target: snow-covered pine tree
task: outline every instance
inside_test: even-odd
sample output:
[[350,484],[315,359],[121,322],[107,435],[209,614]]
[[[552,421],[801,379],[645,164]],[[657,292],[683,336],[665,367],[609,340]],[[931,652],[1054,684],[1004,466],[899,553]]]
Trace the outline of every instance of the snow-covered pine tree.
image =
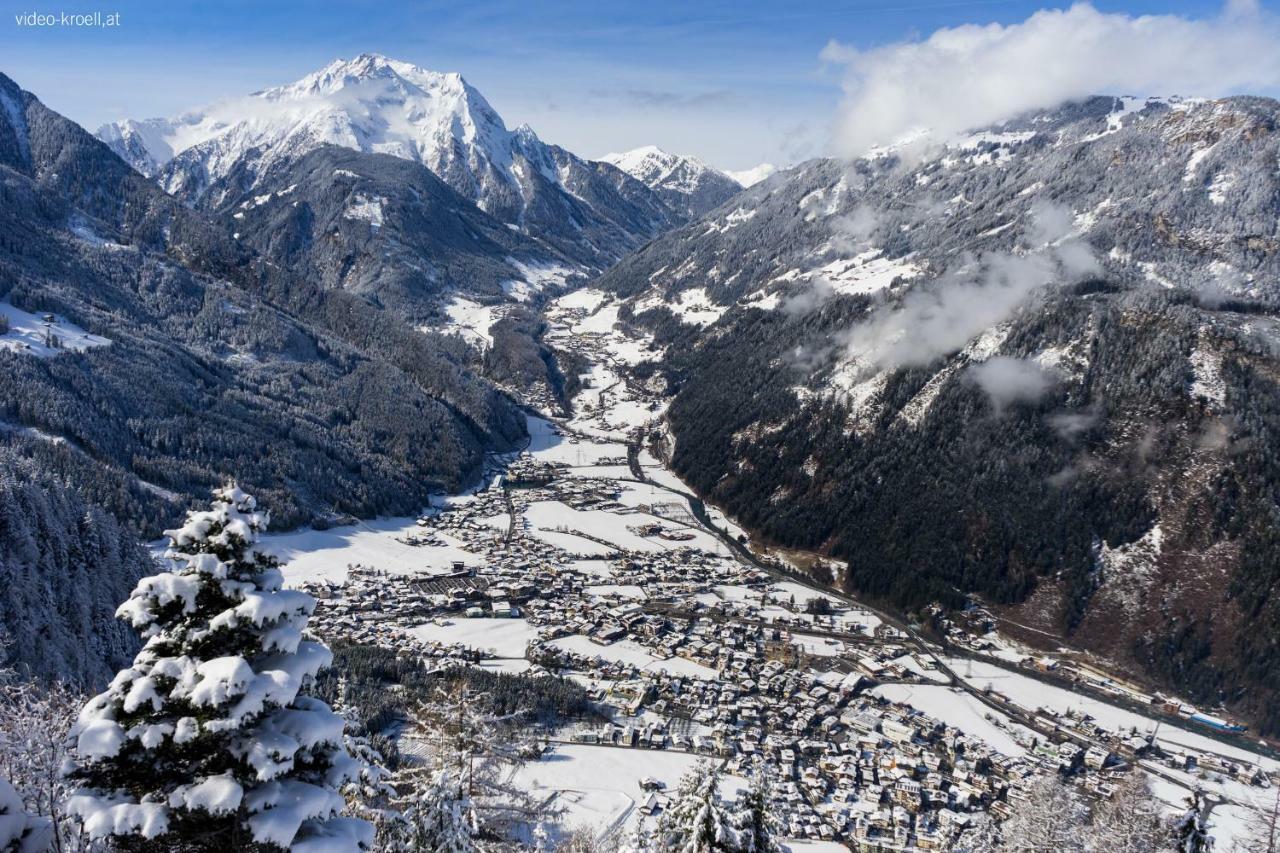
[[1069,853],[1084,850],[1085,838],[1084,831],[1088,823],[1088,809],[1079,794],[1055,774],[1049,774],[1033,779],[1026,789],[1026,798],[1014,803],[1014,815],[1001,825],[998,850],[1013,853],[1042,853],[1047,850]]
[[739,832],[739,839],[743,853],[778,853],[780,846],[773,836],[778,821],[771,811],[772,787],[770,781],[762,769],[755,777],[739,803],[738,813],[735,821]]
[[54,838],[52,821],[34,816],[26,813],[22,799],[12,785],[0,777],[0,853],[43,853],[50,848]]
[[636,823],[619,849],[619,853],[658,853],[658,843],[654,829],[646,825],[643,815]]
[[[512,768],[518,766],[528,752],[528,735],[522,728],[487,711],[489,697],[457,683],[439,685],[431,699],[419,705],[413,712],[412,734],[423,742],[428,759],[422,764],[409,763],[394,774],[390,783],[402,794],[391,804],[400,810],[400,818],[381,822],[378,849],[406,853],[421,851],[442,851],[466,853],[483,845],[511,846],[525,825],[545,817],[538,803],[525,791],[509,783]],[[483,800],[484,809],[476,807]]]
[[1202,791],[1196,789],[1188,800],[1187,810],[1176,820],[1173,836],[1176,849],[1182,853],[1208,853],[1212,848],[1212,839],[1209,834],[1205,816],[1205,805]]
[[346,805],[339,789],[359,776],[362,765],[343,746],[343,719],[318,700],[300,693],[332,658],[327,648],[302,636],[315,601],[304,593],[284,589],[276,560],[254,545],[269,521],[254,499],[233,485],[215,491],[211,510],[190,513],[183,527],[167,532],[176,569],[143,579],[119,611],[147,640],[131,666],[117,674],[107,689],[87,703],[72,731],[79,759],[70,776],[80,786],[67,803],[92,837],[111,837],[116,848],[133,851],[299,851],[303,853],[346,853],[369,847],[373,828],[363,820],[340,816]]
[[399,809],[399,814],[383,821],[379,832],[378,849],[387,853],[472,853],[478,849],[474,839],[479,830],[479,820],[472,800],[465,792],[462,780],[453,765],[435,768],[424,767],[398,774],[398,784],[406,789],[406,795],[392,803]]
[[1171,827],[1151,789],[1146,774],[1136,769],[1121,778],[1110,798],[1102,801],[1094,808],[1091,823],[1087,835],[1086,848],[1094,853],[1153,853],[1168,849]]
[[743,846],[742,834],[735,824],[735,816],[724,804],[719,793],[719,771],[709,762],[701,762],[686,773],[677,787],[670,806],[659,820],[655,848],[663,853],[710,853],[714,851],[729,851],[739,853],[748,849]]

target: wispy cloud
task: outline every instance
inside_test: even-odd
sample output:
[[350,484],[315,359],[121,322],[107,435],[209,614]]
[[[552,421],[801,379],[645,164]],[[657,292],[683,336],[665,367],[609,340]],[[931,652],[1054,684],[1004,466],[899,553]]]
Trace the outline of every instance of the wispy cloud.
[[967,374],[972,381],[987,394],[999,414],[1004,408],[1016,402],[1035,402],[1053,387],[1058,378],[1056,374],[1044,368],[1035,361],[1004,356],[996,356],[967,369]]
[[1270,91],[1280,84],[1280,24],[1250,0],[1235,0],[1216,18],[1200,20],[1174,15],[1136,16],[1104,13],[1084,2],[1063,10],[1041,10],[1017,25],[967,25],[940,29],[924,40],[903,41],[861,51],[832,41],[821,53],[824,60],[846,66],[843,103],[836,126],[834,145],[837,154],[857,157],[872,146],[891,143],[924,128],[941,137],[1010,118],[1020,113],[1095,94],[1219,96],[1243,91]]
[[[1044,285],[1077,281],[1095,273],[1098,265],[1089,246],[1073,236],[1067,210],[1044,202],[1033,207],[1026,235],[1027,250],[1019,253],[990,253],[976,257],[968,256],[938,279],[936,285],[914,288],[898,301],[885,303],[866,320],[845,332],[842,340],[849,358],[882,369],[929,364],[936,358],[958,351],[977,335],[1007,320]],[[1013,372],[1006,368],[996,379],[1008,377]]]
[[593,98],[627,106],[651,109],[682,110],[690,110],[731,104],[737,98],[734,94],[726,90],[687,93],[672,91],[641,89],[597,89],[590,92]]

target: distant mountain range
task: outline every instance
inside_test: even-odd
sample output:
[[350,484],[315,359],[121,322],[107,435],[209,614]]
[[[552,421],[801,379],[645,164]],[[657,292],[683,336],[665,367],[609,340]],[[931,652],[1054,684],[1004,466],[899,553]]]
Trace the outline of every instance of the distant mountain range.
[[718,173],[707,178],[719,187],[709,191],[704,182],[689,188],[699,199],[691,204],[674,186],[652,187],[610,164],[589,161],[541,140],[526,124],[511,130],[480,93],[458,74],[435,72],[371,53],[338,61],[291,84],[265,90],[170,119],[129,120],[106,125],[97,132],[123,159],[183,200],[216,209],[226,204],[227,177],[236,172],[241,193],[254,189],[265,174],[324,145],[390,155],[424,165],[463,197],[503,224],[589,271],[600,271],[635,247],[701,211],[711,195],[721,199],[737,185]]
[[646,146],[623,153],[606,155],[603,160],[614,165],[651,188],[672,208],[681,211],[689,219],[696,218],[719,206],[742,189],[743,184],[727,174],[711,167],[693,157],[670,154],[654,146]]
[[[1280,657],[1270,639],[1280,634],[1280,288],[1280,105],[1271,100],[1089,99],[946,140],[735,176],[649,146],[591,162],[506,123],[463,78],[367,54],[285,85],[170,120],[125,121],[102,128],[97,140],[0,75],[0,303],[23,331],[0,347],[0,463],[23,474],[8,503],[49,507],[47,528],[63,530],[88,512],[113,548],[111,587],[125,587],[142,559],[119,543],[153,532],[229,476],[264,496],[284,525],[414,509],[432,489],[456,488],[475,474],[485,451],[512,449],[524,438],[520,403],[567,406],[581,367],[542,340],[545,300],[587,285],[619,300],[622,327],[653,342],[629,379],[670,393],[668,416],[654,442],[689,484],[767,542],[831,553],[850,566],[837,582],[901,611],[982,602],[1033,642],[1069,642],[1280,731]],[[0,528],[0,559],[34,578],[43,571]],[[104,649],[122,653],[100,607],[82,621]],[[8,596],[0,620],[10,631],[31,598]],[[73,578],[77,560],[47,570]],[[76,673],[94,673],[94,661],[74,659]]]

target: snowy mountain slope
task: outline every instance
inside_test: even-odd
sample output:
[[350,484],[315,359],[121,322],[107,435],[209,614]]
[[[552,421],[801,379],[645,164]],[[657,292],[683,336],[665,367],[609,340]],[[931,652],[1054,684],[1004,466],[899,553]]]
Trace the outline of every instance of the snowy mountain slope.
[[529,289],[527,270],[534,268],[571,268],[570,260],[510,229],[469,202],[420,164],[395,157],[324,145],[294,160],[278,160],[263,174],[250,174],[246,163],[238,164],[226,177],[213,185],[214,195],[222,201],[216,209],[241,241],[290,269],[300,271],[326,287],[369,296],[414,324],[426,322],[455,294],[490,302],[507,301],[516,282]]
[[626,300],[620,320],[646,328],[667,356],[639,367],[642,379],[671,388],[672,459],[678,473],[749,527],[782,544],[822,549],[849,561],[852,587],[907,608],[937,600],[957,604],[973,593],[997,604],[1017,623],[1070,639],[1215,702],[1226,695],[1268,731],[1280,730],[1273,690],[1280,681],[1280,656],[1257,640],[1259,623],[1280,632],[1274,534],[1280,470],[1272,453],[1280,401],[1280,177],[1280,103],[1253,97],[1204,102],[1096,99],[980,131],[906,160],[889,151],[852,163],[818,160],[745,191],[708,216],[654,241],[600,277],[596,285]]
[[241,243],[321,288],[367,299],[425,334],[455,334],[475,348],[465,364],[523,397],[557,394],[558,378],[536,339],[540,326],[529,319],[530,306],[581,278],[575,263],[497,221],[464,199],[421,164],[400,158],[325,145],[291,161],[277,161],[266,173],[249,180],[242,163],[215,185],[213,195],[223,200],[218,212]]
[[0,95],[21,109],[0,116],[0,233],[22,237],[0,240],[0,301],[29,315],[53,314],[65,344],[46,358],[0,346],[0,399],[22,402],[0,415],[13,429],[0,429],[4,442],[40,442],[66,449],[90,472],[83,479],[126,492],[136,525],[154,530],[185,496],[203,495],[210,485],[231,476],[277,493],[279,523],[292,524],[335,510],[370,513],[419,507],[431,484],[468,478],[486,449],[508,446],[522,434],[523,419],[494,387],[459,362],[457,342],[421,333],[361,295],[331,288],[259,255],[209,216],[185,207],[129,167],[100,142],[0,76]]
[[696,218],[719,206],[739,191],[743,185],[727,174],[711,167],[694,157],[670,154],[654,146],[646,146],[622,153],[608,154],[601,160],[612,164],[653,189],[671,207],[682,212],[686,218]]
[[425,165],[460,194],[496,218],[566,254],[586,268],[600,269],[680,220],[651,190],[616,169],[582,160],[562,149],[543,143],[527,125],[510,130],[484,98],[457,73],[439,73],[369,53],[350,60],[339,60],[300,80],[168,120],[126,121],[103,126],[98,133],[117,153],[178,197],[217,207],[221,198],[207,198],[212,186],[238,166],[263,175],[279,160],[292,160],[326,144],[395,156]]

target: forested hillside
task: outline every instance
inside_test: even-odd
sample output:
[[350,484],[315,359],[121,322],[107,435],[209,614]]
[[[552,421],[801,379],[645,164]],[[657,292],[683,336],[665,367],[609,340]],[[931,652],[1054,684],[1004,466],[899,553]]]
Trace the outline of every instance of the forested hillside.
[[[475,475],[485,450],[512,447],[523,435],[523,419],[508,398],[468,367],[477,358],[457,338],[422,331],[363,295],[332,288],[261,258],[219,223],[176,202],[77,126],[52,112],[6,77],[0,81],[0,305],[23,325],[0,336],[0,440],[25,456],[30,475],[9,490],[28,507],[23,525],[2,528],[0,551],[24,556],[33,536],[51,549],[39,567],[43,592],[35,594],[29,584],[8,584],[1,613],[31,612],[26,616],[45,633],[72,617],[87,584],[59,579],[101,563],[106,578],[95,601],[117,602],[138,570],[137,556],[120,543],[152,537],[212,487],[232,477],[271,499],[274,524],[285,528],[336,514],[404,513],[420,508],[430,491],[460,487]],[[32,667],[93,679],[106,671],[99,652],[116,653],[105,639],[71,660],[59,643],[33,653]],[[74,557],[59,544],[74,539],[82,543]],[[30,562],[5,563],[31,574]],[[92,633],[97,616],[83,622]],[[28,327],[40,335],[32,346]]]
[[2,354],[3,420],[67,441],[100,464],[127,469],[157,487],[186,496],[199,495],[228,475],[259,485],[278,505],[277,524],[293,525],[318,512],[404,511],[419,504],[427,489],[460,484],[471,475],[485,446],[503,446],[520,436],[522,425],[508,402],[458,363],[458,342],[422,333],[355,294],[334,291],[258,259],[215,223],[177,204],[109,152],[106,147],[5,80],[7,96],[24,104],[23,126],[3,125],[14,145],[4,164],[0,232],[8,235],[0,249],[0,298],[26,312],[63,317],[111,344],[43,358],[7,348]]
[[1280,564],[1275,560],[1280,501],[1280,384],[1278,206],[1276,102],[1258,99],[1141,103],[1101,98],[976,133],[929,153],[884,153],[848,164],[818,160],[745,191],[705,219],[649,245],[600,278],[600,285],[629,299],[623,319],[654,336],[666,355],[638,370],[675,393],[669,416],[672,460],[691,484],[772,542],[828,552],[849,562],[848,587],[907,610],[936,600],[957,607],[976,594],[1016,622],[1087,647],[1212,702],[1252,713],[1262,731],[1280,731],[1275,685],[1280,683]]
[[63,678],[82,685],[100,683],[130,659],[138,644],[136,635],[114,617],[115,609],[142,576],[155,572],[150,556],[138,540],[138,530],[120,524],[109,510],[92,498],[109,498],[97,484],[89,483],[85,489],[69,487],[66,478],[75,468],[59,470],[53,460],[35,448],[0,444],[0,590],[0,665],[15,668],[23,675]]

